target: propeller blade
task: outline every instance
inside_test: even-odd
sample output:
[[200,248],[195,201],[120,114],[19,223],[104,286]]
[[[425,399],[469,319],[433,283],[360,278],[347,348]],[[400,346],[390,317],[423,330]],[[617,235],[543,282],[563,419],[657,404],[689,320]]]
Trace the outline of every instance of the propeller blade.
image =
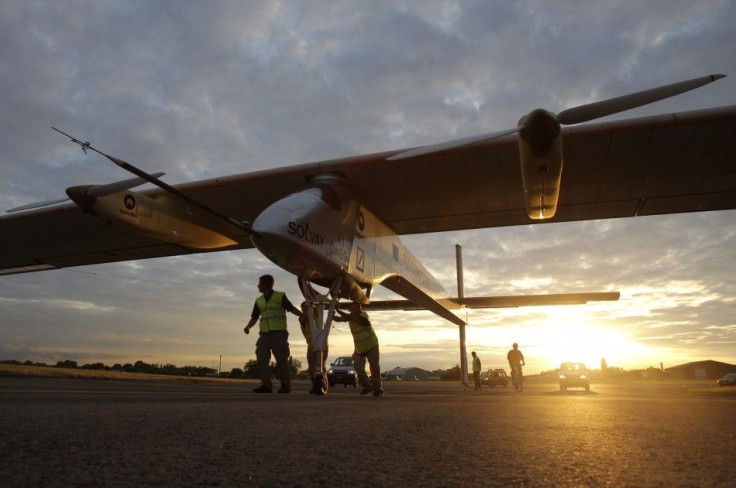
[[67,201],[70,198],[66,197],[62,198],[40,202],[32,203],[6,210],[6,213],[12,213],[20,211],[33,209],[53,205]]
[[490,133],[482,134],[454,140],[432,145],[425,146],[400,153],[386,159],[392,161],[401,160],[444,151],[460,147],[470,146],[515,133],[522,129],[523,126],[518,126],[511,129]]
[[559,123],[564,125],[577,124],[632,109],[671,97],[703,86],[726,76],[722,74],[715,74],[671,84],[610,99],[568,109],[559,113],[556,118]]
[[[104,197],[115,193],[142,185],[148,182],[148,181],[140,177],[133,178],[103,185],[97,185],[91,188],[88,192],[89,195],[97,197]],[[157,179],[166,174],[162,172],[151,175]]]

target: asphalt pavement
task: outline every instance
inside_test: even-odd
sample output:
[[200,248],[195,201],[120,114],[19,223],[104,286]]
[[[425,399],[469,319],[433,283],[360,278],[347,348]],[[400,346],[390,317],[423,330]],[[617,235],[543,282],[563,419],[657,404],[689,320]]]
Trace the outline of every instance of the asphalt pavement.
[[310,396],[307,383],[297,382],[292,394],[252,394],[253,383],[136,382],[0,377],[0,487],[107,486],[329,486],[530,486],[678,486],[697,487],[732,486],[736,477],[736,431],[732,423],[736,395],[674,383],[632,383],[591,385],[591,392],[573,390],[563,393],[553,384],[528,384],[522,393],[501,387],[477,392],[446,382],[385,382],[385,397],[360,396],[357,389],[335,386],[326,397]]

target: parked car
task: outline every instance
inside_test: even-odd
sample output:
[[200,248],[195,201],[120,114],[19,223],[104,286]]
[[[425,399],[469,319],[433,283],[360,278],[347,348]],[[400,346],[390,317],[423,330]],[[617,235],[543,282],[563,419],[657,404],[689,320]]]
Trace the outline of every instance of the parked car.
[[501,369],[494,369],[488,371],[482,375],[481,380],[481,384],[489,387],[493,387],[500,386],[507,387],[509,379],[508,375],[506,374],[505,370]]
[[563,362],[560,367],[559,374],[559,386],[561,391],[566,391],[568,387],[583,387],[586,391],[590,391],[588,375],[588,371],[584,363],[576,362]]
[[352,356],[342,356],[337,358],[330,364],[330,368],[328,371],[328,382],[330,387],[332,387],[336,384],[342,384],[346,387],[349,385],[355,387],[358,385],[358,378],[354,366],[354,361]]
[[736,373],[730,373],[723,376],[723,377],[718,380],[718,385],[721,386],[736,386]]

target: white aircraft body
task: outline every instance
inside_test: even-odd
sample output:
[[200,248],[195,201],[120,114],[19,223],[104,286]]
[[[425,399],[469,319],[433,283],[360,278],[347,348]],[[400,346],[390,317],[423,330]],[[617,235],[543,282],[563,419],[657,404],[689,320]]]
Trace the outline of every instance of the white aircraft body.
[[[255,247],[277,265],[297,276],[304,298],[317,309],[317,317],[309,316],[319,366],[335,309],[343,297],[377,309],[427,309],[460,326],[462,370],[466,371],[463,320],[455,313],[462,307],[497,307],[577,303],[618,299],[618,292],[496,297],[464,297],[460,278],[457,297],[452,297],[400,241],[401,234],[736,208],[736,106],[564,128],[666,98],[711,83],[724,75],[711,75],[566,110],[557,115],[538,109],[525,116],[511,129],[417,148],[318,162],[173,186],[120,159],[66,134],[85,151],[94,151],[134,174],[136,178],[106,185],[77,186],[66,189],[73,204],[52,201],[15,208],[0,219],[0,275],[109,262]],[[380,284],[407,299],[387,302],[370,301],[371,290]],[[317,371],[315,389],[327,393],[326,373]],[[138,193],[130,189],[147,181],[159,187]],[[326,287],[329,291],[322,295],[311,285]]]

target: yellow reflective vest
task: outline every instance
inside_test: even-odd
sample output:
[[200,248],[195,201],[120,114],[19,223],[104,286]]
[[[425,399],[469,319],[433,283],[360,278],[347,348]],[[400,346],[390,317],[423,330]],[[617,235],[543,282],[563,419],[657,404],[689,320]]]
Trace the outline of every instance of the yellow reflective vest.
[[473,362],[472,366],[473,372],[480,372],[481,370],[481,362],[478,356],[476,356],[473,358]]
[[[354,340],[355,352],[359,354],[367,352],[378,346],[378,340],[372,326],[365,327],[358,322],[353,321],[349,321],[350,330]],[[361,312],[360,316],[368,320],[368,314],[365,312]]]
[[256,299],[256,305],[260,311],[260,315],[259,328],[261,333],[272,331],[287,330],[287,321],[286,312],[283,306],[283,299],[285,295],[283,292],[273,291],[270,298],[267,302],[263,294]]

